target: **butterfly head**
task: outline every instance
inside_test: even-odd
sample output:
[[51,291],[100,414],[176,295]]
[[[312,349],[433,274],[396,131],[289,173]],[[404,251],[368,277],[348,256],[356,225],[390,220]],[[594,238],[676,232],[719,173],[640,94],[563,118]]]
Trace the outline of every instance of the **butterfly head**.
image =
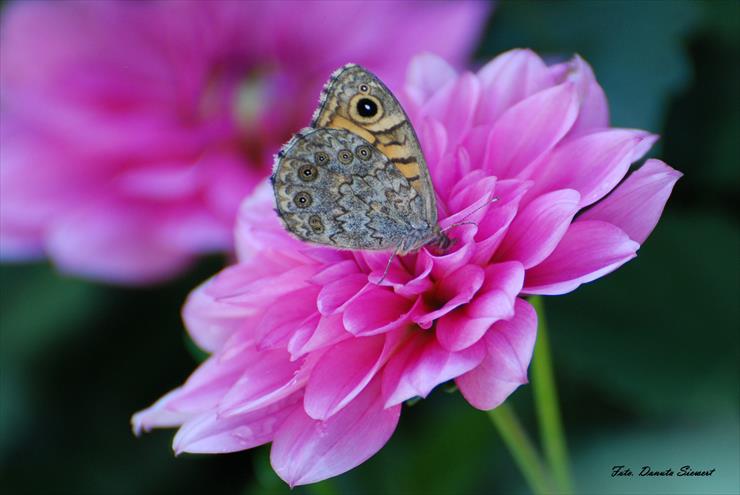
[[434,227],[433,233],[434,237],[432,239],[428,244],[428,246],[432,246],[442,253],[447,252],[451,246],[455,244],[456,240],[449,237],[438,225]]

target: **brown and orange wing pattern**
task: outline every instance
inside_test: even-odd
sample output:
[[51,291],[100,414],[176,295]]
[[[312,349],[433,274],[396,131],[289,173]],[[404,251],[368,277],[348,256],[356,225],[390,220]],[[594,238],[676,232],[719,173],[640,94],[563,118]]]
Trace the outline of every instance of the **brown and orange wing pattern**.
[[358,65],[349,64],[334,72],[323,89],[320,102],[311,124],[314,128],[326,128],[345,129],[363,138],[374,146],[389,159],[418,193],[424,202],[425,219],[433,226],[437,222],[436,199],[426,162],[414,129],[399,102],[387,87],[374,75]]

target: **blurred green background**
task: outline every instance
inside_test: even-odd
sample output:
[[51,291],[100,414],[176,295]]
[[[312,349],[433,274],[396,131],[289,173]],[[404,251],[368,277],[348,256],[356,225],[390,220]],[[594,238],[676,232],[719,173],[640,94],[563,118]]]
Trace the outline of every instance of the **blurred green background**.
[[[636,259],[612,275],[563,297],[545,299],[557,377],[577,490],[583,493],[736,493],[740,490],[739,357],[740,231],[737,217],[740,177],[740,3],[734,1],[665,1],[501,1],[475,57],[480,63],[511,47],[530,47],[555,62],[577,52],[591,63],[609,98],[614,126],[646,128],[664,136],[652,153],[684,173],[659,225]],[[288,488],[270,471],[267,447],[225,456],[172,456],[170,429],[135,438],[129,430],[129,416],[184,380],[196,363],[178,314],[188,290],[220,268],[221,259],[206,259],[186,276],[163,286],[142,290],[116,288],[65,278],[46,265],[0,266],[0,485],[5,493],[289,493]],[[427,400],[405,408],[398,430],[381,453],[348,474],[318,485],[293,489],[295,494],[456,493],[527,493],[527,488],[485,413],[470,408],[460,396],[438,389]],[[612,465],[632,466],[717,468],[715,476],[701,479],[611,479]],[[509,400],[531,432],[536,432],[530,387],[521,387]]]

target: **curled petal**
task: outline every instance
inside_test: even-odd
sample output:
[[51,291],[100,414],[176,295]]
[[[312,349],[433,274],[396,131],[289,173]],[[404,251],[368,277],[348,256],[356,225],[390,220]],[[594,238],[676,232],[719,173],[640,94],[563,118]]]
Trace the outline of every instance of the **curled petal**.
[[263,408],[242,414],[223,417],[214,412],[205,413],[187,421],[178,431],[173,441],[173,448],[177,455],[184,452],[195,453],[222,453],[233,452],[248,449],[271,441],[277,428],[288,416],[292,412],[300,408],[301,395],[298,393]]
[[[579,207],[583,208],[599,200],[615,187],[627,172],[630,165],[642,157],[656,140],[657,136],[643,131],[622,129],[609,129],[591,133],[571,140],[555,149],[548,158],[540,162],[533,173],[536,178],[535,185],[528,193],[529,198],[535,197],[543,192],[566,188],[577,190],[581,195]],[[522,201],[527,202],[527,197]]]
[[537,198],[527,205],[516,217],[509,228],[507,234],[495,255],[494,260],[516,260],[522,263],[525,268],[529,268],[538,264],[553,251],[564,234],[577,210],[580,197],[577,191],[566,189],[545,194]]
[[219,402],[218,413],[222,416],[230,416],[246,413],[268,405],[288,395],[302,387],[308,377],[311,367],[315,360],[307,364],[304,360],[290,361],[290,356],[284,349],[268,351],[263,351],[253,358],[247,361],[240,377],[223,396]]
[[257,325],[255,333],[258,340],[258,349],[284,348],[289,340],[296,332],[301,331],[303,325],[311,325],[316,309],[316,298],[319,291],[319,287],[312,286],[286,294],[269,306]]
[[550,70],[555,80],[560,81],[570,80],[575,83],[579,97],[580,105],[579,115],[569,133],[570,136],[580,135],[593,130],[608,127],[609,123],[609,112],[607,99],[603,90],[596,80],[594,73],[589,64],[584,61],[579,55],[575,55],[571,61],[551,67]]
[[307,414],[314,419],[324,420],[331,417],[352,401],[368,384],[396,348],[403,333],[396,332],[390,334],[355,338],[338,344],[332,348],[331,352],[326,354],[313,371],[307,384],[304,405]]
[[509,108],[520,101],[532,95],[549,87],[553,84],[553,79],[542,59],[529,49],[515,49],[501,54],[481,68],[477,74],[483,88],[481,101],[476,116],[476,122],[490,124],[496,122],[501,115]]
[[480,84],[477,78],[471,73],[465,73],[451,83],[437,92],[421,110],[421,115],[431,117],[445,124],[448,142],[455,146],[472,127],[474,115],[480,95]]
[[515,307],[515,317],[508,321],[498,321],[487,333],[484,339],[486,352],[484,359],[475,369],[457,378],[456,382],[463,395],[470,404],[479,409],[488,410],[497,407],[517,388],[522,384],[527,383],[527,371],[534,347],[537,324],[537,316],[530,304],[518,298]]
[[445,86],[453,81],[457,77],[457,73],[453,67],[448,64],[445,60],[431,53],[423,53],[413,58],[410,63],[408,68],[405,88],[406,92],[414,103],[418,105],[422,105],[427,101],[438,91]]
[[167,407],[172,398],[177,397],[181,391],[181,387],[173,390],[162,397],[154,404],[148,408],[134,414],[131,419],[131,424],[134,434],[138,436],[143,432],[147,432],[155,428],[175,427],[181,425],[186,421],[193,416],[192,412],[173,411]]
[[182,315],[191,337],[202,348],[210,352],[214,352],[222,346],[255,312],[253,308],[237,306],[216,300],[207,289],[208,285],[212,283],[212,279],[194,290],[188,297],[182,311]]
[[582,284],[604,276],[635,257],[639,244],[629,238],[622,230],[607,222],[593,221],[580,221],[572,224],[553,253],[541,263],[527,271],[524,293],[550,295],[563,294],[573,290]]
[[366,274],[358,273],[352,273],[326,284],[322,287],[317,299],[317,305],[319,310],[322,315],[330,315],[342,310],[352,301],[363,293],[368,289],[368,278]]
[[448,313],[457,307],[470,301],[482,285],[485,277],[485,273],[483,269],[475,265],[466,265],[445,278],[441,282],[436,289],[434,297],[440,307],[431,310],[427,312],[423,312],[414,318],[414,322],[422,326],[430,324],[434,320]]
[[568,82],[539,92],[520,102],[507,110],[495,124],[489,136],[483,167],[487,172],[500,178],[513,178],[519,176],[531,163],[554,147],[570,129],[578,114],[578,99],[574,85]]
[[605,221],[615,225],[625,232],[633,240],[641,244],[646,240],[659,220],[665,205],[677,180],[684,175],[659,160],[650,159],[641,168],[634,172],[606,198],[578,217],[578,221],[595,220]]
[[273,467],[280,477],[292,486],[316,482],[345,472],[365,461],[379,450],[389,439],[396,427],[400,414],[400,406],[385,408],[382,399],[379,380],[375,379],[363,391],[343,409],[325,421],[313,419],[301,408],[296,408],[275,433],[270,458]]
[[297,332],[288,344],[288,349],[292,356],[293,360],[305,354],[335,344],[352,337],[351,333],[347,332],[342,321],[342,313],[329,316],[320,316],[316,325],[311,331],[311,327],[303,327],[308,330],[305,334],[301,332]]
[[229,346],[229,352],[221,352],[210,357],[197,368],[182,386],[171,391],[148,408],[135,414],[132,419],[133,430],[137,435],[142,431],[148,431],[152,428],[174,426],[216,407],[220,399],[237,381],[243,372],[245,365],[241,358],[234,359],[234,356],[256,359],[259,354],[247,344],[242,343]]
[[369,289],[348,305],[343,315],[343,322],[347,331],[356,336],[364,336],[387,332],[404,324],[419,305],[419,297],[409,299],[400,296],[391,290],[375,287]]
[[436,328],[436,338],[444,348],[450,351],[458,351],[469,347],[477,342],[486,332],[491,325],[501,319],[510,319],[514,314],[514,303],[517,295],[522,287],[524,276],[524,270],[521,264],[517,262],[506,262],[492,265],[486,269],[486,281],[473,301],[459,309],[440,319]]
[[385,406],[390,407],[416,396],[426,397],[433,388],[474,368],[480,363],[485,354],[484,345],[475,345],[458,352],[452,352],[444,349],[433,335],[423,334],[417,334],[400,349],[387,364],[383,372],[383,395],[385,399]]

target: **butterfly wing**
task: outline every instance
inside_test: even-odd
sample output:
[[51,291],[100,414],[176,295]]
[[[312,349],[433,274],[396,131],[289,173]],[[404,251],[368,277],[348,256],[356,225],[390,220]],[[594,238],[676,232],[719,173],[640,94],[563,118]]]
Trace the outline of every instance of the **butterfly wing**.
[[348,64],[334,73],[323,89],[319,106],[310,125],[316,128],[327,128],[346,129],[363,138],[382,152],[408,181],[422,198],[424,203],[425,219],[433,225],[437,223],[437,215],[435,195],[427,165],[414,129],[399,102],[387,87],[374,75],[358,65]]
[[424,202],[417,192],[386,157],[361,137],[345,129],[305,129],[292,138],[277,155],[272,179],[278,212],[288,230],[302,240],[344,249],[387,250],[420,242],[430,236],[434,225],[425,220]]

